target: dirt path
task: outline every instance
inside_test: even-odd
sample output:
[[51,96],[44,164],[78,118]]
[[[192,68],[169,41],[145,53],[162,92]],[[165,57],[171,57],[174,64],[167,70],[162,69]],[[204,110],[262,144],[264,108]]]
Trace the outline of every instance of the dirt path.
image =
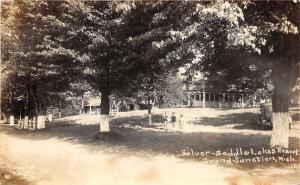
[[[98,125],[94,125],[92,120],[97,118],[89,116],[90,121],[86,121],[87,117],[74,117],[67,118],[48,124],[48,129],[36,132],[18,131],[6,126],[0,126],[0,167],[9,171],[14,175],[18,175],[27,180],[32,184],[45,185],[100,185],[147,184],[178,185],[187,184],[216,185],[253,185],[291,185],[299,183],[299,167],[297,163],[284,163],[276,166],[271,163],[264,163],[252,165],[228,165],[206,164],[202,159],[195,156],[179,157],[186,148],[202,151],[214,151],[218,150],[229,151],[239,146],[251,148],[258,150],[267,146],[270,138],[268,132],[256,130],[246,133],[251,127],[239,128],[233,127],[224,132],[216,132],[230,123],[211,127],[217,129],[210,132],[202,132],[210,126],[207,122],[214,124],[214,120],[206,119],[206,123],[200,121],[198,130],[179,132],[171,130],[166,132],[158,128],[145,128],[138,126],[127,125],[115,123],[112,128],[112,133],[108,135],[98,135]],[[290,144],[292,148],[298,147],[296,138],[291,138]],[[203,120],[209,116],[192,118],[197,126],[197,120]],[[227,115],[221,111],[220,115]],[[221,121],[216,123],[221,123],[223,118],[219,117]]]

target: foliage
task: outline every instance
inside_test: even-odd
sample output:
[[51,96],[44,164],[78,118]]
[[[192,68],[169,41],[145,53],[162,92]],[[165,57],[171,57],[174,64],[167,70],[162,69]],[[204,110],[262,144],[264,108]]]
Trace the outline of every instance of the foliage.
[[142,96],[148,99],[160,99],[161,102],[182,97],[179,91],[179,84],[174,78],[178,68],[184,66],[188,76],[200,71],[208,81],[209,85],[221,90],[241,91],[246,95],[253,94],[256,90],[262,88],[268,91],[275,89],[291,89],[295,82],[296,69],[295,65],[299,60],[299,35],[298,31],[299,23],[297,16],[299,5],[292,2],[257,2],[245,1],[239,2],[217,1],[168,1],[142,2],[86,1],[75,0],[69,1],[25,1],[10,1],[1,4],[3,21],[1,22],[4,32],[1,33],[3,43],[1,57],[3,65],[1,80],[4,81],[1,91],[7,96],[1,97],[7,108],[14,97],[28,96],[36,113],[45,112],[46,107],[53,104],[60,104],[67,94],[80,95],[87,90],[96,90],[101,92],[102,113],[108,113],[109,104],[108,97],[113,93],[132,96],[142,92]]

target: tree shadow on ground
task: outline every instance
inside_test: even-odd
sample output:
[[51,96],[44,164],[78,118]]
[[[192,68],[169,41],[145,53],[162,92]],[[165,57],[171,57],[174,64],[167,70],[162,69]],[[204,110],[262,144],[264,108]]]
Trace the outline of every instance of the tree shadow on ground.
[[[110,122],[111,125],[146,125],[148,122],[148,117],[147,115],[143,115],[141,116],[136,116],[126,117],[122,117],[118,118],[118,117],[112,119]],[[162,123],[164,120],[163,115],[159,114],[152,114],[152,122],[155,123]]]
[[231,125],[233,126],[230,128],[237,129],[244,129],[257,130],[261,130],[261,128],[258,124],[257,119],[257,114],[255,113],[250,112],[247,112],[243,113],[234,113],[225,115],[221,115],[213,117],[201,117],[198,119],[193,121],[192,123],[198,125],[210,126],[217,127],[222,127],[228,125],[228,126]]
[[[19,138],[33,140],[41,140],[56,139],[73,143],[74,144],[81,144],[89,150],[93,151],[97,150],[109,153],[119,153],[123,155],[134,155],[148,157],[152,157],[161,154],[176,156],[180,156],[185,149],[192,149],[195,151],[209,151],[213,152],[218,150],[225,151],[229,151],[240,147],[245,148],[253,148],[255,149],[268,148],[270,140],[270,135],[252,135],[240,133],[219,133],[207,132],[183,133],[174,131],[170,132],[161,132],[139,129],[112,127],[110,133],[99,134],[99,124],[89,125],[68,124],[57,121],[51,123],[47,123],[47,128],[43,130],[33,131],[17,130],[7,126],[2,126],[1,131]],[[233,167],[241,168],[253,168],[258,166],[273,165],[273,163],[265,164],[266,163],[259,164],[236,165]],[[299,140],[295,138],[290,138],[290,148],[299,148]],[[203,157],[188,156],[189,160],[203,161]],[[279,166],[283,164],[275,164]]]

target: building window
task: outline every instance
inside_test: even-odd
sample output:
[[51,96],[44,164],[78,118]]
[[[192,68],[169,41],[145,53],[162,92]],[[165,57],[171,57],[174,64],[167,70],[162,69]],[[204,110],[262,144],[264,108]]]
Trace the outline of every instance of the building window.
[[203,93],[200,93],[201,97],[201,101],[203,101]]
[[194,95],[191,95],[191,99],[193,100],[194,99]]
[[209,101],[209,93],[206,93],[205,96],[205,100],[208,101]]
[[196,94],[196,101],[199,101],[200,97],[199,99],[199,94]]

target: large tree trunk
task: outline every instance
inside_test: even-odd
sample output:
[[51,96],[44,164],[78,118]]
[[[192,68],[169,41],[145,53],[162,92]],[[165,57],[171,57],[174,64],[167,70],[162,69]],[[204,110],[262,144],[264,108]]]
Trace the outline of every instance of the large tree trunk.
[[101,116],[100,123],[100,132],[110,132],[109,121],[109,111],[110,107],[109,102],[109,96],[110,94],[108,90],[102,90],[101,93],[101,113],[100,118]]
[[150,98],[149,100],[148,98],[148,108],[147,106],[148,114],[148,124],[151,125],[152,125],[152,109],[154,104],[154,100],[152,103]]
[[40,102],[38,115],[37,118],[37,127],[35,128],[39,129],[43,129],[45,128],[46,114],[47,106],[45,104],[44,99],[42,96],[41,99],[39,102]]
[[39,103],[37,89],[36,85],[34,82],[32,89],[33,87],[33,98],[34,106],[35,116],[38,116],[39,112]]
[[35,82],[33,85],[33,98],[35,110],[35,116],[37,117],[36,119],[36,123],[32,123],[34,124],[33,127],[35,129],[43,129],[45,128],[46,112],[46,108],[43,104],[42,100],[40,99],[39,98],[39,94],[37,89],[37,85]]
[[36,127],[38,129],[44,129],[45,128],[45,124],[46,116],[42,114],[40,114],[39,116],[38,114]]
[[272,118],[273,130],[270,144],[271,147],[278,146],[288,148],[289,132],[289,124],[291,120],[288,110],[289,106],[289,100],[291,76],[291,65],[283,59],[281,57],[281,60],[275,61],[273,65],[272,76],[274,86],[272,98],[272,108],[273,114]]
[[14,111],[14,105],[12,92],[10,92],[9,95],[10,95],[9,98],[10,107],[9,116],[9,124],[10,126],[14,126],[14,113],[15,109]]
[[289,133],[289,129],[290,117],[289,113],[285,112],[273,112],[273,131],[270,143],[271,147],[278,146],[286,148],[288,148]]
[[270,145],[272,146],[270,147],[279,146],[287,148],[288,148],[289,132],[289,126],[291,119],[291,118],[288,111],[289,103],[288,88],[284,88],[285,92],[283,92],[282,86],[280,87],[275,87],[273,91],[272,102],[272,112],[273,110],[272,118],[273,130]]
[[148,124],[151,125],[152,125],[152,105],[150,105],[152,104],[148,105]]
[[101,106],[100,104],[101,110],[101,114],[107,114],[108,116],[109,112],[109,107],[110,109],[109,102],[109,92],[107,90],[103,90],[102,92],[101,90]]
[[28,108],[29,102],[29,90],[27,85],[26,95],[25,100],[25,107],[24,105],[25,110],[24,113],[25,111],[25,116],[28,116],[28,110],[29,106]]
[[81,98],[81,103],[80,114],[83,114],[84,112],[84,96],[82,93]]

